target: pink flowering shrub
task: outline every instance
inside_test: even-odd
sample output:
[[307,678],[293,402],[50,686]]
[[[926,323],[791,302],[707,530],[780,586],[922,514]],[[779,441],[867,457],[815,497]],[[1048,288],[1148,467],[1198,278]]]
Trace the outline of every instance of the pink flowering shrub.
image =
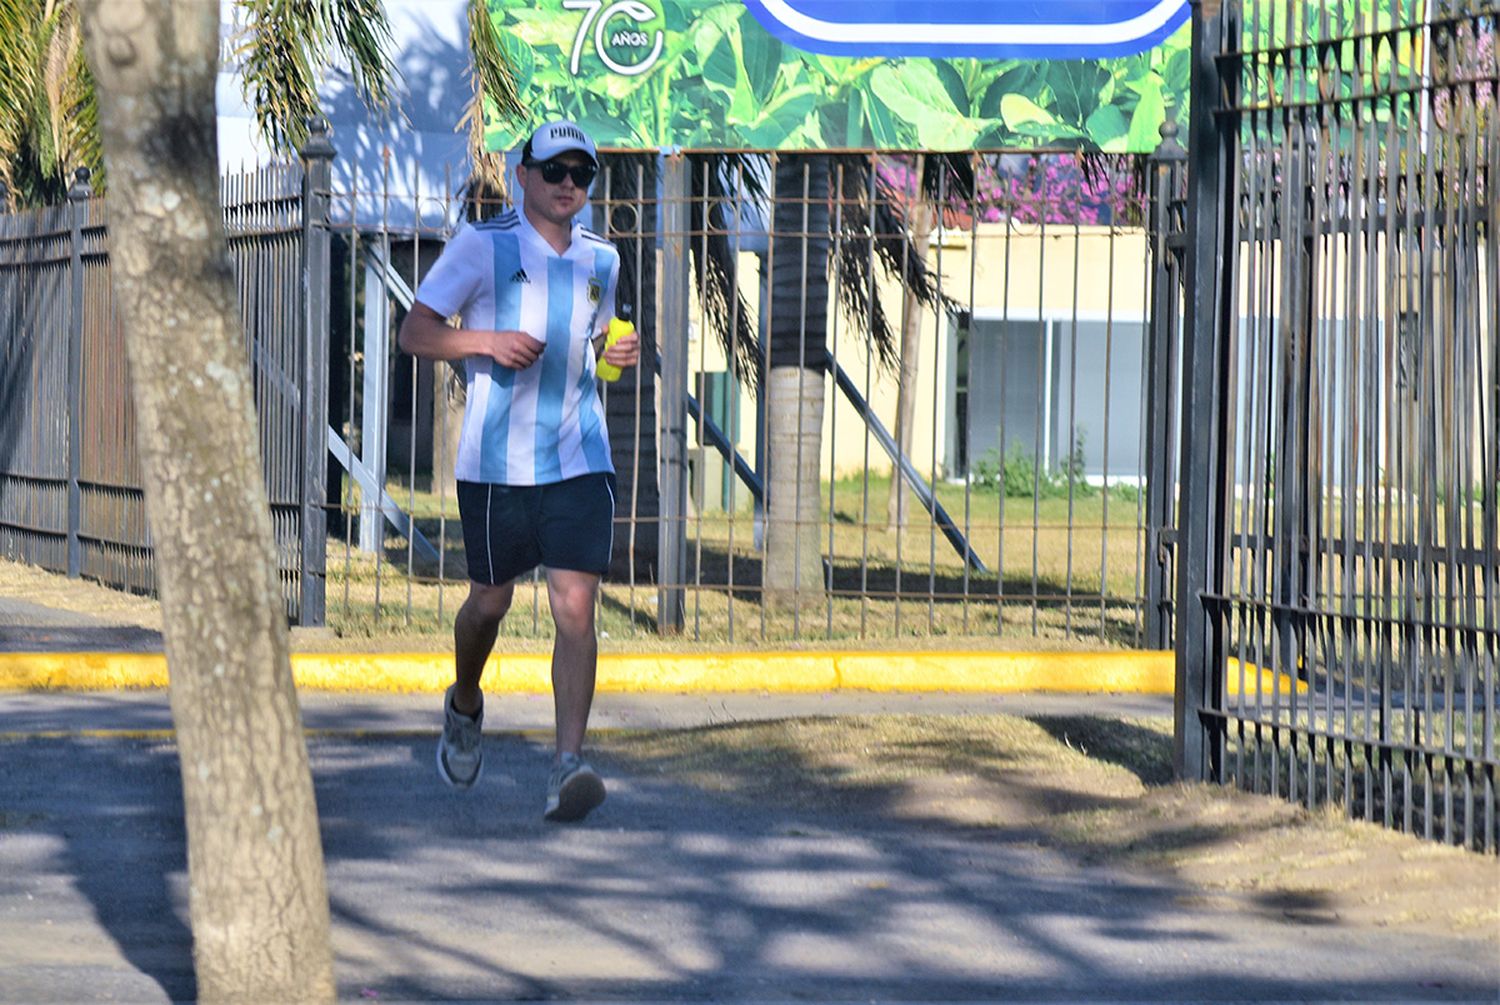
[[[949,226],[966,226],[973,217],[984,223],[1011,221],[1022,224],[1139,226],[1145,217],[1145,196],[1137,181],[1139,157],[1127,155],[1092,155],[1086,164],[1082,155],[1063,153],[1019,154],[982,154],[977,161],[973,197],[950,178],[945,188],[945,218]],[[902,155],[882,157],[877,169],[882,187],[900,201],[911,202],[920,197],[914,157]]]

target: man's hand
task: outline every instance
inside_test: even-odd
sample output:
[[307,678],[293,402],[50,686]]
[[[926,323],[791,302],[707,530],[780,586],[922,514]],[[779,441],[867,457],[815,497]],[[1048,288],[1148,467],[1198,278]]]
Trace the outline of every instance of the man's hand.
[[634,367],[639,361],[640,355],[640,341],[638,333],[633,333],[622,338],[613,345],[606,349],[602,356],[603,361],[620,368]]
[[507,368],[521,370],[531,366],[542,354],[545,344],[520,331],[513,330],[499,331],[450,327],[444,317],[418,300],[412,307],[401,326],[398,338],[399,348],[412,355],[426,359],[455,361],[477,356],[488,357]]
[[490,332],[492,337],[488,353],[496,362],[505,367],[516,370],[523,370],[532,365],[540,356],[545,348],[545,343],[538,341],[525,332],[514,330]]

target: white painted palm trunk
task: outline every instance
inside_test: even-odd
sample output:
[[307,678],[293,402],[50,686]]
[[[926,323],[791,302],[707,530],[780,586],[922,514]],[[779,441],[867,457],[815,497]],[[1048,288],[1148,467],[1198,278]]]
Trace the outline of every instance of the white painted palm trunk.
[[765,603],[778,609],[821,605],[825,599],[822,542],[825,531],[821,517],[821,439],[826,381],[821,373],[798,366],[772,368],[770,373],[767,424],[770,453],[769,490],[764,581]]

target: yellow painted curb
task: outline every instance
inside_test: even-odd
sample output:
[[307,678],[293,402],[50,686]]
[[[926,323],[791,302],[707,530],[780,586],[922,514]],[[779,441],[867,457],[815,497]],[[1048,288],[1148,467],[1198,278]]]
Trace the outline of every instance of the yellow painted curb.
[[[1173,652],[1148,651],[1076,652],[832,652],[802,652],[655,654],[601,654],[596,685],[601,692],[669,693],[714,692],[810,693],[846,689],[887,692],[954,692],[987,693],[1038,692],[1172,694],[1175,674]],[[162,654],[94,653],[0,653],[0,690],[105,690],[166,687],[168,680],[166,660]],[[293,654],[293,674],[299,688],[351,692],[440,693],[452,680],[452,656],[444,653],[398,654]],[[544,654],[501,654],[492,657],[486,667],[485,688],[498,693],[549,693],[550,657]],[[1277,687],[1276,674],[1246,665],[1247,693],[1253,693],[1257,672],[1264,695]],[[1230,694],[1238,694],[1239,664],[1231,664],[1226,681]],[[1279,692],[1289,694],[1293,681],[1281,674]],[[1306,693],[1306,684],[1298,681],[1296,691]]]
[[167,687],[168,682],[166,659],[161,653],[68,652],[64,653],[0,653],[0,690],[106,690]]

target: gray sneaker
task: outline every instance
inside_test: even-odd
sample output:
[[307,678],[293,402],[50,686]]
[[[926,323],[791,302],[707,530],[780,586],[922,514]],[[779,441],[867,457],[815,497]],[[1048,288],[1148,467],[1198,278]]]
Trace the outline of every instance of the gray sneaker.
[[481,773],[483,758],[481,746],[481,730],[483,718],[483,705],[472,718],[458,712],[453,705],[454,684],[445,694],[444,706],[445,716],[444,728],[437,749],[437,766],[440,777],[450,786],[465,790],[473,785]]
[[564,753],[554,766],[549,781],[544,819],[551,822],[575,822],[581,820],[602,803],[606,796],[605,786],[601,778],[588,763],[583,761],[576,754]]

